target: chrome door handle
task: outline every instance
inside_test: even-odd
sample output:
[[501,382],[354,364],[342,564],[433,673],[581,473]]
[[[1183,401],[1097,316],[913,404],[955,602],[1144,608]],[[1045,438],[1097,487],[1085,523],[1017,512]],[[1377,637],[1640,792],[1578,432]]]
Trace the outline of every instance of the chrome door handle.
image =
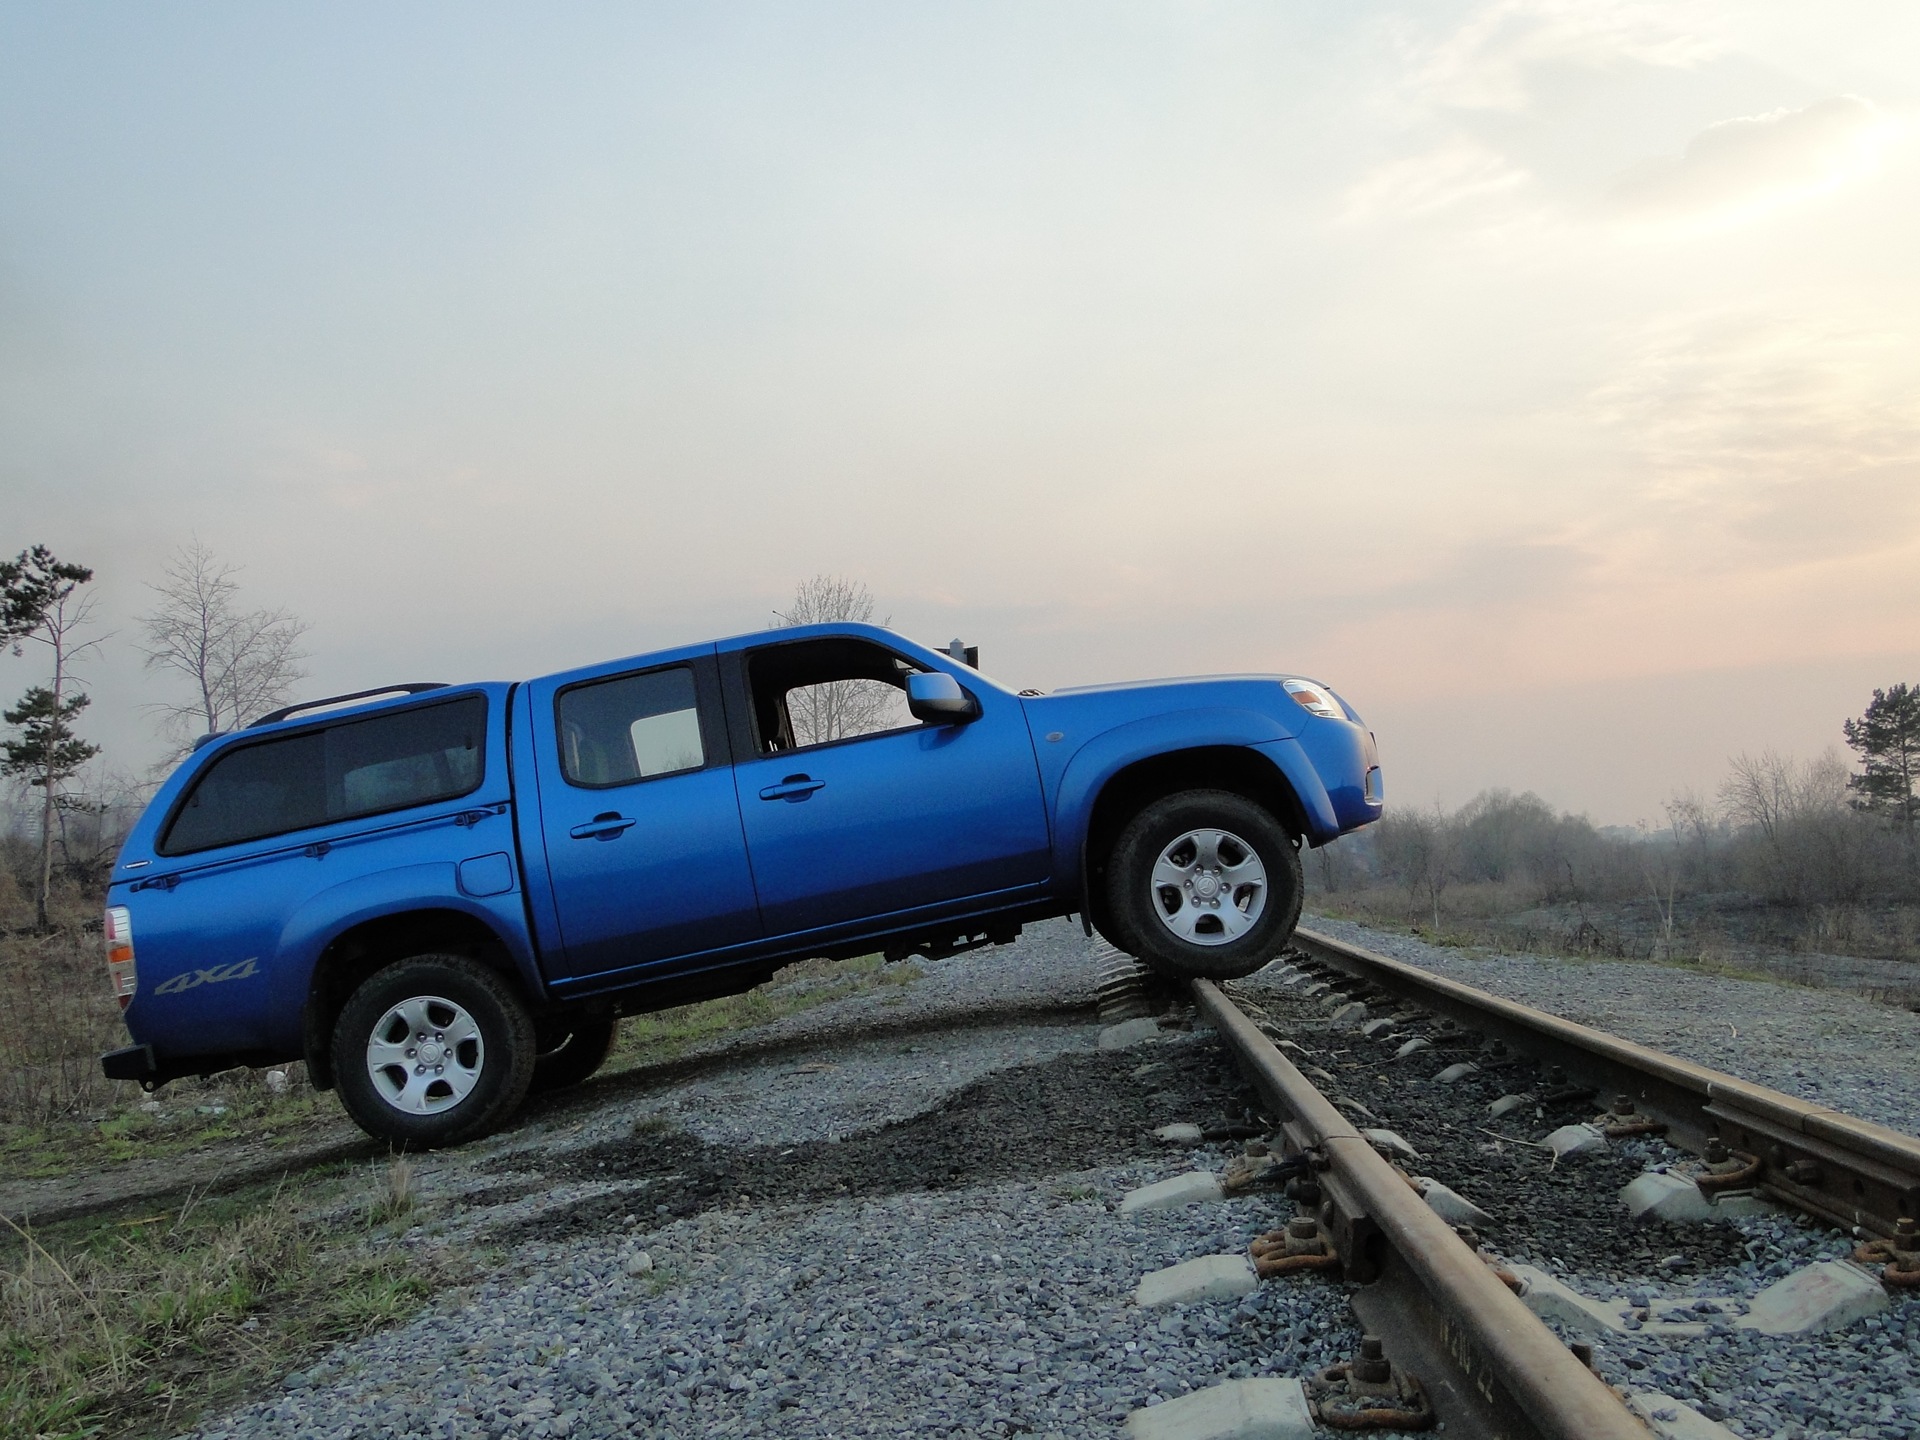
[[824,787],[825,781],[816,780],[804,774],[786,776],[781,783],[763,788],[759,791],[760,798],[770,801],[783,799],[793,802],[804,800],[814,792]]
[[591,821],[571,828],[569,832],[570,836],[577,839],[596,838],[605,840],[615,838],[636,823],[636,819],[610,812],[594,817]]

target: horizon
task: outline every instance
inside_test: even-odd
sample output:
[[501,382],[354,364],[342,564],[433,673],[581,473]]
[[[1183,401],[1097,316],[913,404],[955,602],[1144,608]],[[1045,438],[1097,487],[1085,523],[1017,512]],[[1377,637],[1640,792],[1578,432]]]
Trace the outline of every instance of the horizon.
[[[1379,735],[1390,806],[1426,807],[1505,787],[1608,826],[1653,823],[1674,791],[1714,792],[1735,753],[1842,750],[1841,721],[1920,669],[1920,357],[1908,234],[1920,205],[1920,13],[1889,3],[1649,6],[1630,0],[1500,0],[1437,6],[975,7],[965,12],[581,7],[559,15],[446,6],[172,14],[13,3],[0,73],[0,553],[39,543],[95,571],[103,633],[80,732],[136,773],[165,751],[139,707],[159,694],[131,645],[148,584],[190,538],[241,568],[242,601],[307,619],[312,696],[410,678],[515,678],[760,627],[814,573],[860,580],[903,634],[980,644],[987,674],[1043,689],[1172,674],[1295,671],[1339,689]],[[39,681],[32,658],[0,660],[0,701]]]

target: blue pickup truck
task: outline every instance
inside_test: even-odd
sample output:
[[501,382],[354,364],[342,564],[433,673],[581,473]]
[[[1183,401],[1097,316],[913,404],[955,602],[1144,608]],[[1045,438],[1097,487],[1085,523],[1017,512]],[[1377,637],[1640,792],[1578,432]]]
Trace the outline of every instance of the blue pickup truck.
[[155,1087],[177,1077],[301,1060],[370,1135],[414,1148],[457,1143],[499,1127],[529,1092],[584,1080],[608,1057],[620,1016],[748,989],[796,959],[867,954],[942,956],[1015,937],[1022,922],[1072,913],[1167,976],[1236,977],[1264,965],[1290,937],[1302,899],[1301,844],[1320,845],[1381,815],[1381,780],[1373,736],[1333,690],[1297,676],[1246,676],[1015,693],[985,678],[960,654],[930,650],[879,627],[849,623],[784,629],[618,660],[521,683],[401,686],[294,707],[205,742],[166,782],[129,836],[113,871],[105,927],[109,974],[135,1044],[102,1057],[105,1074]]

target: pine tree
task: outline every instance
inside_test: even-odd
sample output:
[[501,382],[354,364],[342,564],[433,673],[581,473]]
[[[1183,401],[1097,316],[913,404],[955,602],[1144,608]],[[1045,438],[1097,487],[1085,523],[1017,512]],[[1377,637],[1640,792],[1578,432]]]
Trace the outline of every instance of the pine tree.
[[57,702],[52,691],[42,685],[30,688],[17,706],[0,714],[0,718],[19,731],[18,737],[0,741],[0,773],[20,777],[33,788],[56,787],[72,777],[100,751],[100,747],[77,737],[73,727],[74,719],[90,704],[90,697],[80,692]]
[[1916,818],[1920,816],[1920,798],[1915,797],[1916,782],[1920,782],[1920,687],[1902,682],[1887,690],[1875,689],[1872,700],[1861,717],[1844,721],[1843,729],[1847,744],[1861,756],[1862,773],[1848,778],[1859,807],[1888,817],[1900,830],[1907,844],[1909,863],[1915,858]]
[[70,693],[72,662],[99,642],[76,643],[75,632],[89,623],[91,599],[75,599],[75,591],[92,580],[91,569],[59,560],[45,547],[36,545],[10,561],[0,561],[0,640],[19,654],[24,639],[46,646],[52,658],[52,686],[34,687],[4,719],[22,730],[20,738],[6,742],[1,771],[26,776],[29,784],[41,789],[40,854],[35,886],[36,921],[42,930],[49,928],[54,827],[63,782],[99,750],[73,736],[72,721],[88,702],[84,694]]

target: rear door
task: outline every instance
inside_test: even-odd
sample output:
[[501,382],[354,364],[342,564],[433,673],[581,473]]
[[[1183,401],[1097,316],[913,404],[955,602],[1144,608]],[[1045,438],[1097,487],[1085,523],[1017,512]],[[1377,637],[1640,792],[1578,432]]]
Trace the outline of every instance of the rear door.
[[753,942],[762,932],[731,772],[713,646],[638,663],[629,659],[536,681],[529,686],[542,841],[562,947],[559,969],[576,978],[692,968],[697,956]]

